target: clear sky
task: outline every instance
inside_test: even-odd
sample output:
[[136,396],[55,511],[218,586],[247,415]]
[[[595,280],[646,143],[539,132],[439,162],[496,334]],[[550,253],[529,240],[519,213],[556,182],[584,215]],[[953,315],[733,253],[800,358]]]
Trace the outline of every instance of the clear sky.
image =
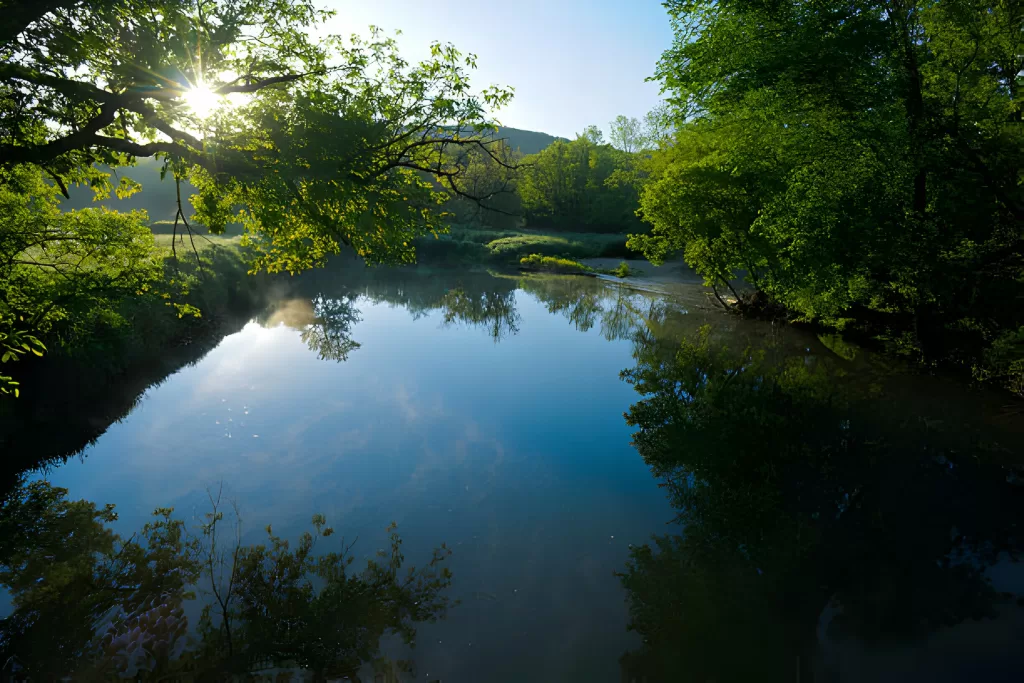
[[399,28],[404,34],[398,38],[404,56],[411,61],[425,58],[431,41],[453,42],[461,51],[478,54],[478,70],[472,79],[475,87],[497,84],[515,87],[515,101],[496,115],[505,126],[545,132],[570,138],[592,123],[607,131],[607,124],[618,114],[641,117],[659,101],[659,84],[644,82],[652,74],[661,52],[671,44],[671,31],[667,15],[659,0],[515,0],[503,2],[450,2],[446,0],[320,0],[338,13],[330,29],[339,34],[364,33],[369,25],[376,25],[390,33]]

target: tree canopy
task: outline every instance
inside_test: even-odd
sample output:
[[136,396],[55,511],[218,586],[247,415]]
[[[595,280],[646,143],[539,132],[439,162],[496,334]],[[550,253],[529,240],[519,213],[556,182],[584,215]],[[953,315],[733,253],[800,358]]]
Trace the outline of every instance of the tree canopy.
[[[415,261],[414,238],[446,230],[446,202],[451,196],[486,203],[494,191],[478,196],[464,182],[469,167],[486,157],[495,176],[514,170],[514,161],[491,114],[512,98],[511,89],[493,86],[474,92],[469,79],[477,58],[450,45],[433,44],[426,60],[411,64],[399,54],[395,41],[373,28],[366,37],[326,35],[324,22],[332,15],[303,0],[260,2],[229,0],[50,0],[38,3],[3,2],[4,27],[0,34],[0,200],[13,219],[0,227],[0,276],[5,286],[0,301],[0,348],[6,362],[44,346],[37,340],[70,306],[84,316],[103,295],[146,294],[161,278],[143,214],[89,209],[60,211],[57,199],[76,183],[90,186],[98,197],[138,193],[130,168],[139,158],[158,158],[165,176],[179,186],[173,229],[190,232],[192,220],[219,234],[229,222],[241,223],[253,270],[297,272],[321,264],[346,247],[371,263],[407,263]],[[179,190],[186,181],[197,190],[190,199]],[[7,375],[0,381],[6,392],[18,389]],[[160,284],[171,298],[181,283]]]
[[1024,134],[1020,96],[1024,15],[1019,3],[1000,0],[820,2],[724,2],[673,0],[667,3],[675,32],[674,44],[662,57],[657,70],[679,130],[672,145],[662,150],[663,172],[645,187],[640,206],[654,233],[631,241],[656,263],[678,251],[711,283],[722,283],[738,273],[800,317],[837,325],[867,321],[873,334],[931,358],[951,357],[964,363],[978,363],[994,339],[1020,339],[1023,260],[1022,255]]
[[637,195],[635,184],[623,180],[625,171],[634,167],[633,155],[604,142],[601,130],[594,125],[571,142],[556,141],[538,154],[524,159],[518,190],[527,223],[565,230],[597,230],[623,232],[641,227],[636,217]]

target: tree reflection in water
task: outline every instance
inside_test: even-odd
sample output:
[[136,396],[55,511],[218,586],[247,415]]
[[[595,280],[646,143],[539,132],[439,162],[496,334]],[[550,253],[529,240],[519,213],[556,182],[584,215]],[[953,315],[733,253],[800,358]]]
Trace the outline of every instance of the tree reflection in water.
[[[312,527],[293,544],[266,528],[267,541],[253,545],[241,544],[240,519],[233,507],[226,512],[219,493],[211,496],[211,510],[194,530],[175,517],[171,509],[156,509],[152,522],[126,539],[109,528],[118,517],[113,507],[67,499],[67,491],[36,480],[9,494],[0,514],[0,582],[10,593],[14,612],[0,623],[0,655],[5,680],[107,680],[127,677],[139,680],[224,680],[275,667],[304,672],[317,680],[347,676],[356,681],[363,665],[391,666],[380,654],[380,638],[389,632],[413,643],[416,623],[444,618],[450,603],[446,595],[452,576],[445,563],[451,552],[442,544],[421,568],[406,567],[399,536],[390,527],[390,546],[358,569],[344,541],[331,544],[333,532],[321,515],[313,516]],[[196,624],[189,624],[187,602],[198,598],[204,605]]]
[[643,637],[643,646],[622,659],[628,678],[652,681],[841,680],[823,654],[824,642],[855,642],[866,646],[917,643],[925,636],[972,619],[1018,618],[1016,596],[997,592],[984,572],[998,561],[1016,558],[1021,546],[1020,512],[1024,491],[1011,471],[994,463],[1007,452],[958,429],[942,431],[930,422],[897,409],[836,366],[811,356],[777,359],[771,349],[736,351],[715,348],[709,328],[680,344],[661,342],[653,335],[638,335],[634,354],[636,366],[622,374],[643,397],[626,413],[627,424],[636,427],[634,445],[668,492],[678,513],[679,531],[634,550],[621,579],[629,595],[630,627]]

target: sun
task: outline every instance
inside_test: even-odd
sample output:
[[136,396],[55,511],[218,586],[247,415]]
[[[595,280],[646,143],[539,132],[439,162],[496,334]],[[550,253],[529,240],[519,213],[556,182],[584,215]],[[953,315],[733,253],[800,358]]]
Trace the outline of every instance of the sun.
[[185,103],[195,116],[201,119],[206,119],[217,109],[221,106],[221,96],[204,83],[197,83],[195,86],[184,92],[183,97]]

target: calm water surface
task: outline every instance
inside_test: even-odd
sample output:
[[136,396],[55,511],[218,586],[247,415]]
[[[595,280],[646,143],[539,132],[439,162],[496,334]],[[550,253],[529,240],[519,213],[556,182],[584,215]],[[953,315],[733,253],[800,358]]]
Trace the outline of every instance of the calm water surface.
[[[625,595],[613,572],[622,570],[630,544],[642,544],[675,516],[658,484],[630,444],[631,431],[621,417],[637,395],[618,375],[631,361],[630,328],[604,332],[596,310],[577,321],[509,281],[441,275],[404,282],[324,293],[315,312],[309,299],[290,299],[224,340],[202,360],[151,388],[128,418],[110,428],[82,457],[50,472],[47,478],[76,498],[116,503],[122,534],[140,528],[157,505],[200,514],[208,508],[207,489],[221,485],[241,510],[247,542],[262,542],[267,523],[283,536],[296,537],[319,511],[348,539],[356,538],[355,555],[371,554],[384,544],[387,523],[397,522],[409,561],[414,563],[443,541],[452,547],[453,596],[462,601],[445,622],[421,627],[415,657],[418,670],[437,678],[471,680],[483,670],[495,679],[616,680],[618,656],[637,642],[626,631]],[[445,322],[444,312],[380,300],[401,298],[406,287],[432,287],[437,293],[474,287],[466,296],[500,298],[511,313],[497,321],[464,319]],[[345,305],[346,336],[357,344],[342,361],[324,357],[302,332],[329,308],[332,295]],[[617,289],[581,279],[589,307],[611,307]],[[536,279],[550,300],[567,279]],[[651,304],[647,296],[630,295],[636,304]]]
[[[262,542],[269,523],[280,536],[293,538],[309,527],[310,516],[321,512],[361,559],[385,545],[387,524],[397,522],[408,563],[418,564],[442,541],[453,549],[451,596],[461,601],[443,622],[418,626],[417,646],[411,655],[396,643],[388,647],[413,659],[417,681],[619,681],[622,655],[641,647],[641,637],[628,631],[627,592],[617,574],[625,570],[631,549],[661,534],[681,535],[680,506],[700,507],[701,501],[682,503],[631,444],[632,427],[622,417],[642,397],[619,373],[639,364],[634,355],[645,344],[675,345],[709,323],[714,346],[766,348],[772,361],[812,369],[827,363],[897,411],[901,430],[909,422],[949,426],[968,443],[942,442],[958,453],[995,440],[980,476],[1012,505],[992,513],[1003,520],[1021,496],[1013,468],[1018,454],[1014,422],[1002,416],[1004,397],[962,391],[943,379],[892,379],[899,372],[830,339],[766,324],[745,323],[713,311],[697,287],[680,288],[669,297],[592,279],[361,270],[308,280],[304,292],[290,294],[196,362],[147,390],[135,409],[74,459],[40,474],[73,497],[117,505],[116,530],[128,536],[159,506],[173,506],[181,517],[199,516],[209,508],[208,491],[220,489],[239,506],[244,543]],[[897,680],[932,667],[935,681],[985,670],[990,680],[1017,680],[1024,624],[1012,600],[995,606],[996,616],[972,627],[950,612],[947,625],[889,640],[828,635],[829,622],[858,599],[840,589],[815,587],[801,565],[793,580],[767,587],[773,605],[809,604],[805,618],[778,607],[739,608],[716,595],[719,590],[748,606],[758,602],[737,587],[707,585],[709,613],[702,613],[668,587],[690,579],[675,575],[659,579],[666,590],[661,618],[681,631],[659,630],[667,643],[735,628],[725,639],[743,653],[748,621],[770,630],[803,619],[796,651],[806,651],[806,637],[818,642],[811,665],[795,654],[791,671],[816,671],[820,680]],[[1023,589],[1008,544],[992,538],[984,576],[1004,592]],[[914,572],[950,557],[951,549],[922,543],[913,560],[883,572],[908,573],[892,581],[914,586]],[[965,501],[910,497],[917,512],[970,503],[990,490],[952,480],[951,465],[944,470],[950,491],[967,491]],[[743,526],[709,534],[709,539],[733,534],[749,560],[757,554]],[[916,548],[897,512],[890,512],[892,540]],[[938,453],[914,441],[912,461],[934,464]],[[751,577],[772,574],[773,557],[754,560]],[[883,546],[860,527],[850,535],[880,552]],[[906,470],[887,483],[898,488],[922,474]],[[861,595],[883,596],[874,578],[866,578]],[[940,518],[941,536],[969,521]],[[710,444],[734,444],[737,436],[727,427]],[[817,524],[828,511],[817,502],[805,517]],[[807,566],[849,561],[817,553]],[[820,596],[784,598],[796,584]],[[808,500],[806,493],[779,486],[788,500]],[[969,421],[983,436],[969,439],[958,421]],[[844,509],[858,485],[841,484]],[[694,398],[678,377],[680,405]],[[706,666],[695,680],[711,680],[714,666]],[[787,546],[788,538],[772,537],[773,548]],[[659,453],[698,447],[679,443]]]

